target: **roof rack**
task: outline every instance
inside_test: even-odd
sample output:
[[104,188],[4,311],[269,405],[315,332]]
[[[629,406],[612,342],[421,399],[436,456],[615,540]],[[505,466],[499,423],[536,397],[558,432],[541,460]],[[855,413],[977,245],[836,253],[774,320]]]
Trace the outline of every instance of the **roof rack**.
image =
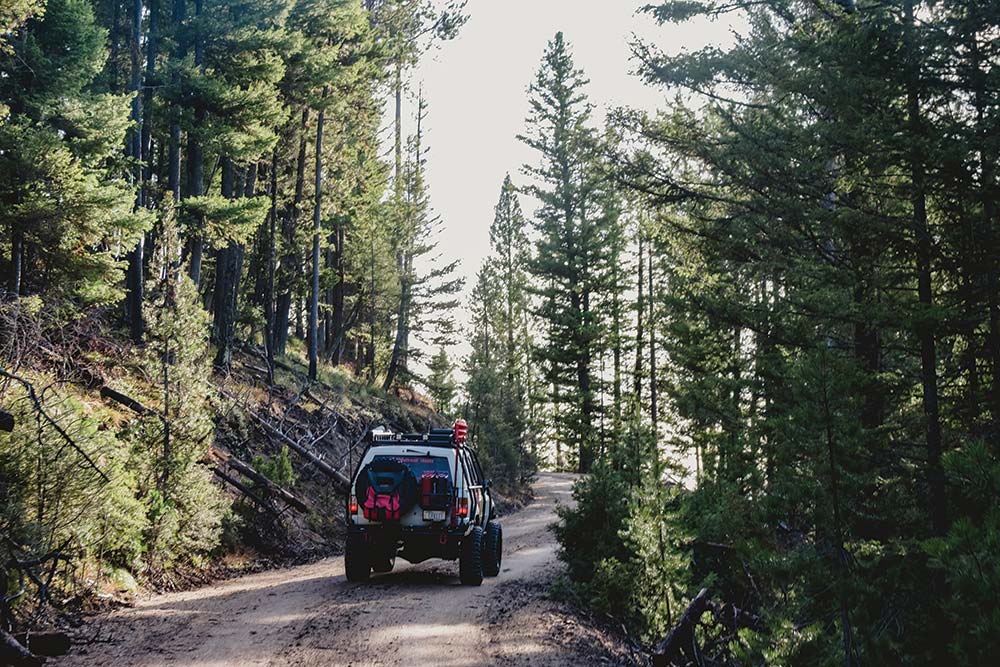
[[426,433],[395,433],[383,430],[373,430],[369,432],[369,446],[380,444],[413,444],[428,446],[453,448],[466,444],[467,426],[463,420],[458,420],[454,428],[444,429],[433,429]]

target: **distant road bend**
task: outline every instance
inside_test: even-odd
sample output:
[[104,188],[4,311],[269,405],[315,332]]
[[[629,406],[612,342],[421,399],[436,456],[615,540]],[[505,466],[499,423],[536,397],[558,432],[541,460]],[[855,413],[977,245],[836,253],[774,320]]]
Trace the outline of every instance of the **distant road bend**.
[[476,667],[489,664],[518,665],[578,664],[579,656],[566,655],[547,627],[521,612],[542,596],[555,568],[557,544],[549,528],[556,518],[556,505],[571,503],[572,475],[540,474],[535,486],[535,502],[503,520],[505,541],[503,570],[498,578],[486,579],[480,588],[459,585],[457,563],[433,560],[415,566],[398,559],[393,573],[374,576],[369,584],[349,584],[345,579],[342,558],[331,558],[310,565],[253,575],[192,591],[153,597],[95,623],[91,633],[99,630],[98,641],[52,663],[62,667],[266,667],[395,666]]

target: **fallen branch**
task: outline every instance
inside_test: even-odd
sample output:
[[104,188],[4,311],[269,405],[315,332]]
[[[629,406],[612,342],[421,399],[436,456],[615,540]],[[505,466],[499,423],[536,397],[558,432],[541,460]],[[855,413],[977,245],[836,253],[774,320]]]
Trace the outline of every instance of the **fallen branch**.
[[155,411],[145,406],[138,401],[107,386],[102,386],[100,390],[100,397],[112,400],[128,408],[141,415],[157,415]]
[[347,493],[350,489],[351,483],[347,476],[334,468],[278,429],[251,411],[247,411],[248,415],[269,434],[305,458],[330,479],[334,481],[340,491]]
[[683,654],[687,654],[690,648],[697,650],[695,644],[694,630],[702,614],[706,609],[709,603],[708,589],[702,589],[692,601],[679,621],[664,640],[654,649],[653,662],[653,667],[668,667]]
[[266,487],[269,492],[283,500],[286,504],[303,513],[307,513],[309,509],[305,502],[244,462],[232,455],[213,447],[212,454],[214,458],[223,462],[236,471],[260,485]]
[[273,514],[278,515],[279,513],[274,505],[261,498],[245,485],[239,481],[227,474],[219,468],[215,468],[213,472],[218,477],[239,491],[263,509]]
[[11,635],[2,629],[0,629],[0,664],[9,665],[13,667],[35,667],[43,664],[44,660],[34,655]]

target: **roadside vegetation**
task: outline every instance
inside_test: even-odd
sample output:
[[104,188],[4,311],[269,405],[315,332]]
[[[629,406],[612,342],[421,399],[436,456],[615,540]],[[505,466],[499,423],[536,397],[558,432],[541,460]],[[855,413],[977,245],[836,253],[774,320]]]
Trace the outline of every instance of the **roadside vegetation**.
[[[1000,321],[998,290],[998,20],[991,3],[663,2],[642,10],[663,24],[732,19],[736,36],[729,47],[677,53],[664,44],[634,42],[635,65],[645,81],[665,94],[660,114],[615,108],[602,126],[587,98],[588,82],[562,33],[549,42],[529,94],[530,110],[521,139],[537,157],[521,170],[520,190],[536,207],[528,222],[527,283],[532,378],[522,408],[548,447],[539,456],[546,465],[588,474],[576,486],[577,509],[563,511],[558,531],[570,579],[559,590],[626,628],[652,648],[675,629],[672,664],[763,665],[986,665],[996,658],[1000,629],[994,599],[1000,585],[997,496],[1000,465]],[[684,612],[704,587],[699,609],[690,625]]]
[[[457,262],[436,260],[438,226],[424,179],[423,101],[408,109],[410,72],[431,44],[453,38],[465,20],[460,3],[439,5],[419,0],[249,0],[0,0],[0,487],[0,663],[7,658],[9,632],[46,626],[57,612],[134,592],[139,587],[173,588],[212,577],[220,563],[238,568],[312,557],[338,550],[344,487],[361,435],[374,424],[412,432],[441,424],[425,393],[450,403],[441,392],[455,363],[441,353],[453,341]],[[387,109],[394,121],[387,155],[378,132]]]
[[343,496],[360,437],[373,425],[418,432],[460,416],[500,493],[523,497],[538,469],[579,472],[575,509],[562,508],[557,531],[568,576],[556,589],[652,648],[674,629],[667,660],[677,665],[989,665],[1000,651],[1000,183],[1000,15],[996,1],[680,0],[637,6],[644,18],[693,30],[707,21],[732,21],[732,41],[688,52],[636,39],[631,46],[638,77],[663,95],[660,112],[594,108],[567,34],[553,35],[527,88],[528,112],[520,139],[534,157],[499,183],[488,257],[469,285],[468,317],[458,316],[463,272],[436,247],[441,226],[427,184],[427,104],[410,78],[426,51],[457,36],[468,18],[465,2],[412,0],[0,0],[0,635],[49,623],[54,613],[141,586],[185,586],[221,561],[305,558],[336,548]]

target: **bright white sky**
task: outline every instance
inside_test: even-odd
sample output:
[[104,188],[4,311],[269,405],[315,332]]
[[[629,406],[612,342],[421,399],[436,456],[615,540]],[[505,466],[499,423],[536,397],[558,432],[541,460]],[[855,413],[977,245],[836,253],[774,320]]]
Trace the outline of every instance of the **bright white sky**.
[[[547,42],[561,29],[571,46],[577,64],[591,81],[588,93],[597,110],[595,118],[600,121],[607,109],[623,105],[652,111],[665,105],[664,92],[644,85],[633,73],[630,45],[634,35],[652,42],[666,52],[700,48],[711,42],[726,41],[729,29],[723,25],[706,23],[659,27],[648,16],[635,13],[638,7],[654,0],[470,0],[467,8],[470,18],[457,39],[443,44],[426,55],[414,75],[414,87],[421,86],[428,105],[425,145],[429,146],[427,173],[432,204],[446,227],[439,247],[446,258],[462,257],[461,272],[467,279],[466,299],[479,268],[489,251],[489,230],[504,175],[509,172],[517,185],[524,182],[519,170],[525,162],[535,162],[536,156],[515,138],[523,129],[528,110],[526,90],[537,70]],[[527,216],[534,214],[535,203],[521,199]],[[469,351],[463,344],[453,354],[456,362]],[[403,134],[413,133],[412,118]]]

